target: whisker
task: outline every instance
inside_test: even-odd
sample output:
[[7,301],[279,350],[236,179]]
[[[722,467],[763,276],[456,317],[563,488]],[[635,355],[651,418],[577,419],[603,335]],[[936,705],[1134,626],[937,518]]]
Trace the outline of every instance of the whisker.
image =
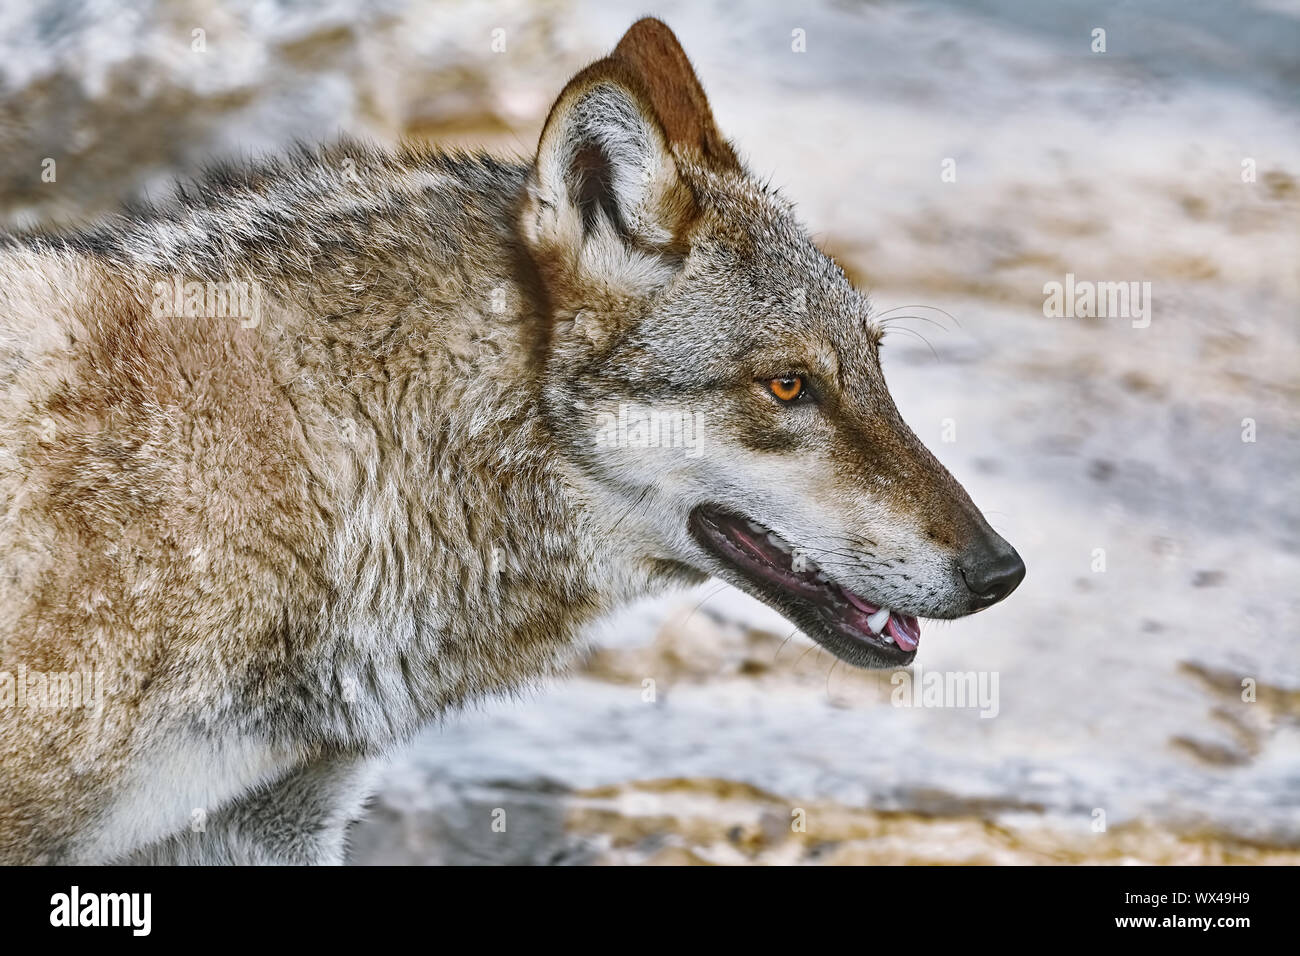
[[[935,320],[922,316],[910,314],[903,314],[905,315],[894,316],[881,322],[882,327],[887,329],[892,327],[892,323],[896,323],[903,319],[916,319],[927,322],[946,332],[952,332],[947,326]],[[903,325],[899,328],[905,328]]]
[[784,647],[794,636],[798,632],[798,628],[794,628],[790,633],[780,644],[774,653],[773,662],[774,663],[778,660],[781,651]]
[[903,309],[927,309],[931,311],[939,313],[950,319],[960,328],[961,324],[955,315],[941,308],[918,303],[898,306],[884,312],[880,313],[875,317],[882,317]]
[[804,651],[796,661],[794,667],[796,670],[804,657],[811,651],[819,649],[817,644],[813,643]]
[[731,585],[724,582],[702,599],[681,622],[681,626],[684,626],[697,611],[710,599]]
[[870,557],[870,554],[864,555],[855,551],[840,549],[816,549],[805,548],[801,549],[809,556],[820,555],[833,555],[848,558],[857,558]]
[[831,668],[827,671],[826,686],[825,691],[828,699],[832,699],[833,697],[830,686],[831,677],[837,664],[840,663],[839,658],[835,658],[832,662]]
[[817,541],[847,542],[852,545],[862,547],[867,550],[876,546],[876,542],[868,538],[858,536],[848,533],[844,533],[837,535],[812,536],[812,540]]
[[651,486],[647,486],[636,500],[632,503],[615,524],[611,530],[611,534],[619,528],[624,520],[634,511],[640,507],[648,496],[651,490]]
[[915,331],[902,326],[889,327],[885,330],[887,334],[891,334],[895,332],[902,332],[907,333],[919,339],[926,344],[932,353],[936,361],[942,363],[942,361],[931,343],[919,333]]

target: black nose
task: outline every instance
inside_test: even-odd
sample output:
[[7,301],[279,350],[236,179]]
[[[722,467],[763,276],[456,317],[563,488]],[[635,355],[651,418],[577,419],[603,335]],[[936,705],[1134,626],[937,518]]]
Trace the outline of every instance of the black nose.
[[958,563],[963,579],[973,595],[973,611],[995,604],[1011,594],[1024,578],[1026,569],[1021,557],[1010,544],[997,535],[992,535],[987,539],[968,549],[959,559]]

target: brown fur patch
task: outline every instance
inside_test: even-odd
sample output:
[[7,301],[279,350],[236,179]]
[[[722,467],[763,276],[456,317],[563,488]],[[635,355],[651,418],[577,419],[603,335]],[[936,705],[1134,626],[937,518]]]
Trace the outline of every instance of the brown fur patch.
[[707,163],[720,169],[740,170],[740,164],[731,146],[719,132],[703,89],[685,53],[671,30],[657,18],[646,17],[632,25],[616,47],[612,57],[627,63],[641,84],[671,144],[697,150]]

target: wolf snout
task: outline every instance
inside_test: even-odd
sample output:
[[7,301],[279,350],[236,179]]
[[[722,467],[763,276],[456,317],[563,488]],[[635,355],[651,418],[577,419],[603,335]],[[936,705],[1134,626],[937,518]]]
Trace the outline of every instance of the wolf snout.
[[979,537],[959,555],[957,562],[960,573],[971,594],[970,611],[976,611],[1001,601],[1013,592],[1023,579],[1026,572],[1024,563],[1017,551],[1003,538],[990,531]]

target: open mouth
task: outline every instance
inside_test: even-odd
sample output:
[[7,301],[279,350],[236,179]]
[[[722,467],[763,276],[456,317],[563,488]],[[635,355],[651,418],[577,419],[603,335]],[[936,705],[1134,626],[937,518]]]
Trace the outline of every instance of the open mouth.
[[815,559],[764,526],[723,509],[702,505],[692,510],[688,526],[695,539],[740,580],[733,581],[778,610],[839,658],[862,667],[892,667],[911,663],[919,643],[920,629],[918,619],[882,607],[834,582],[818,565]]

